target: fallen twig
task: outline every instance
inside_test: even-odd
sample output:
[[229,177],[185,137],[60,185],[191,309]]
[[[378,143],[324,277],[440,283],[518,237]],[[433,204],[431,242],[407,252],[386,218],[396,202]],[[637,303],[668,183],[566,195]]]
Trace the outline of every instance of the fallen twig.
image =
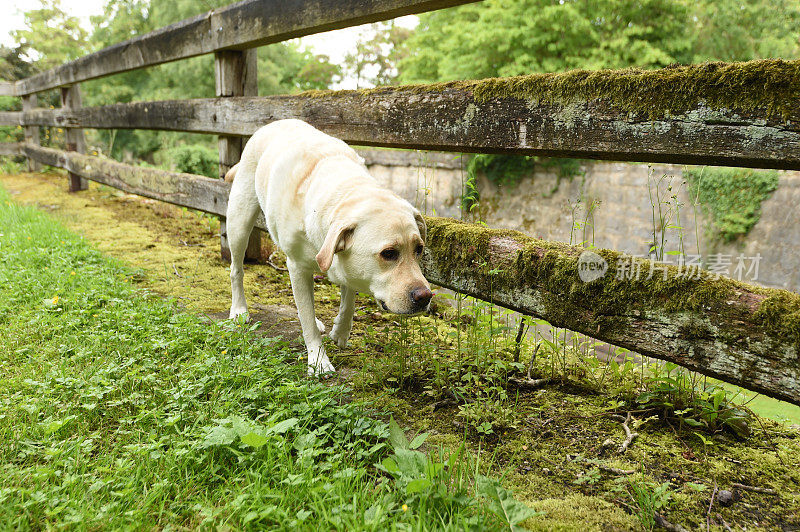
[[284,272],[288,272],[288,270],[289,269],[278,266],[271,261],[273,253],[272,255],[271,253],[267,259],[266,259],[265,263],[269,266],[278,271]]
[[[521,318],[520,321],[517,334],[515,339],[514,362],[519,362],[521,347],[521,342],[523,335],[525,331],[525,320]],[[535,354],[532,358],[535,358]]]
[[440,409],[451,406],[455,406],[459,403],[448,398],[443,400],[437,401],[431,405],[431,412],[435,412]]
[[528,365],[526,377],[525,379],[519,378],[509,378],[509,382],[514,384],[521,388],[532,389],[537,389],[553,380],[551,378],[533,379],[531,378],[532,366],[535,360],[541,344],[537,344],[535,348],[530,361]]
[[732,483],[731,485],[734,489],[738,489],[773,496],[777,496],[778,492],[773,489],[746,485],[738,483]]
[[537,356],[538,351],[541,345],[542,344],[537,344],[532,355],[528,365],[526,377],[529,380],[531,380],[531,376],[532,366]]
[[449,406],[455,406],[462,403],[467,404],[473,402],[474,400],[463,396],[459,398],[452,390],[447,389],[443,392],[447,397],[447,398],[436,402],[431,405],[434,412],[439,409]]
[[599,463],[596,461],[586,458],[582,458],[581,461],[585,463],[590,464],[602,470],[613,474],[620,475],[630,475],[635,473],[635,470],[627,470],[616,468]]
[[612,415],[611,417],[622,423],[622,426],[626,434],[626,438],[620,446],[619,449],[619,453],[625,453],[634,440],[638,437],[638,433],[631,431],[628,425],[631,419],[631,412],[628,412],[626,418],[622,418],[622,416],[616,415]]
[[717,483],[715,479],[714,484],[714,489],[711,496],[706,518],[707,531],[711,532],[710,531],[711,521],[711,512],[714,502],[718,489]]
[[661,527],[669,531],[674,532],[690,532],[682,526],[677,524],[673,524],[665,519],[662,515],[657,512],[654,512],[654,519],[656,524]]
[[537,389],[550,382],[553,380],[549,378],[535,379],[531,379],[509,378],[509,382],[521,388],[532,389]]
[[178,271],[174,263],[172,264],[174,271],[175,275],[181,278],[183,278],[183,277]]

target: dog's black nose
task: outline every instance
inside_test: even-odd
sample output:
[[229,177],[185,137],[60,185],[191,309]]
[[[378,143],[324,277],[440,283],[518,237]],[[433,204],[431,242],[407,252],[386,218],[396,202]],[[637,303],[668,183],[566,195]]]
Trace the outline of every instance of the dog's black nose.
[[412,301],[413,301],[415,309],[422,309],[426,307],[429,303],[433,295],[430,289],[426,287],[420,287],[413,290],[410,295]]

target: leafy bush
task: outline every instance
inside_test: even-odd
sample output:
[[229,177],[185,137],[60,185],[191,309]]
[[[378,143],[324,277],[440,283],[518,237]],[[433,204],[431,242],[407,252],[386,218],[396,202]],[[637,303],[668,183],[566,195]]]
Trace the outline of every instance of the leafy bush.
[[217,150],[208,147],[200,144],[191,144],[176,147],[168,150],[168,158],[174,166],[177,171],[187,173],[202,175],[210,177],[218,177],[219,172],[218,170],[219,160]]

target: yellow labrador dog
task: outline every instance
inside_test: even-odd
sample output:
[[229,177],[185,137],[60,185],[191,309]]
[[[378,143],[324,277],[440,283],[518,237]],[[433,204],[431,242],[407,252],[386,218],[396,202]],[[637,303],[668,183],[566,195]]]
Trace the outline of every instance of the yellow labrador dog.
[[322,343],[323,324],[315,318],[313,274],[321,272],[341,288],[341,304],[329,336],[341,347],[345,347],[351,331],[356,291],[372,294],[384,310],[400,314],[412,314],[427,310],[432,294],[418,263],[426,237],[426,226],[423,217],[411,204],[376,183],[355,151],[342,141],[332,137],[299,120],[279,120],[259,129],[247,143],[239,163],[229,171],[226,180],[233,183],[227,209],[227,235],[231,253],[232,319],[247,312],[243,283],[243,260],[249,237],[260,209],[264,214],[271,239],[285,252],[293,292],[308,354],[309,374],[320,374],[334,371]]

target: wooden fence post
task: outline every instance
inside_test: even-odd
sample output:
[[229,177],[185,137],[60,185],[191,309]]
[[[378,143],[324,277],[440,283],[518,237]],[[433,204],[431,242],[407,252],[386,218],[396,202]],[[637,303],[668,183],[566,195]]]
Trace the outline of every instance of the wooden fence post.
[[[253,48],[245,50],[230,50],[215,52],[215,71],[216,97],[249,96],[258,96],[257,79],[257,49]],[[223,178],[229,169],[239,162],[246,139],[239,137],[219,135],[219,177]],[[261,249],[261,231],[254,229],[251,234],[244,260],[253,261],[263,260]],[[221,255],[223,260],[229,261],[230,257],[225,224],[225,220],[221,219],[220,227],[221,243]]]
[[[24,139],[26,144],[31,144],[36,146],[40,145],[39,126],[24,126]],[[38,102],[38,98],[36,94],[31,94],[22,97],[23,112],[32,110],[37,107]],[[37,161],[27,156],[27,161],[28,171],[33,172],[41,170],[41,164]]]
[[[64,110],[74,110],[82,107],[80,88],[78,84],[61,88],[61,105]],[[65,128],[66,151],[73,151],[79,153],[84,154],[86,150],[85,145],[85,139],[83,129],[75,128]],[[69,192],[75,192],[88,189],[88,181],[80,176],[69,172]]]

